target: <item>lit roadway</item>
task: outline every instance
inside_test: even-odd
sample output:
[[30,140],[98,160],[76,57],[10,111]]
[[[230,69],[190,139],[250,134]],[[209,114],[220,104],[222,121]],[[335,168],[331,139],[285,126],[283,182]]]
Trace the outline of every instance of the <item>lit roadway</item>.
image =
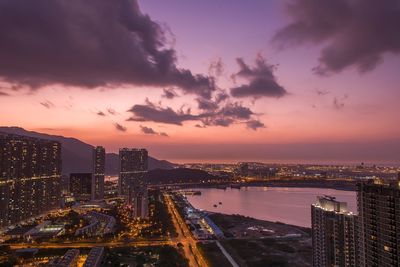
[[176,208],[174,203],[171,198],[168,194],[164,193],[164,198],[168,207],[168,210],[170,214],[177,232],[178,236],[174,241],[179,242],[185,247],[183,247],[186,258],[189,260],[189,265],[195,267],[206,267],[208,266],[196,245],[196,241],[193,237],[191,232],[187,225],[182,218]]
[[148,241],[125,241],[95,242],[70,242],[54,243],[48,242],[32,244],[33,243],[24,243],[8,244],[11,249],[32,248],[85,248],[102,246],[107,247],[130,247],[128,246],[137,247],[150,246],[177,245],[170,240],[150,240]]
[[115,240],[109,241],[102,241],[90,242],[86,241],[70,242],[47,242],[31,244],[33,243],[20,243],[2,244],[5,245],[9,245],[11,249],[34,248],[87,248],[99,246],[110,247],[136,247],[157,246],[168,245],[175,246],[180,242],[183,246],[183,250],[186,257],[189,261],[189,266],[194,267],[207,267],[206,262],[198,249],[196,245],[196,241],[193,237],[191,232],[187,225],[182,218],[176,208],[174,203],[168,194],[164,193],[164,197],[172,220],[176,230],[177,236],[170,239],[152,239],[132,241]]

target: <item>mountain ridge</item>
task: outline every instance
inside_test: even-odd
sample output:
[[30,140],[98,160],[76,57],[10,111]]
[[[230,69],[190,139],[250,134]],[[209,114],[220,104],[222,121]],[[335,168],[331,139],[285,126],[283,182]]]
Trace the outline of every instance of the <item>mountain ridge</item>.
[[[43,139],[55,140],[60,142],[62,146],[62,173],[67,174],[75,172],[92,172],[92,150],[94,146],[86,143],[74,137],[67,137],[59,135],[54,135],[27,130],[23,128],[14,126],[0,126],[0,132],[8,134],[13,134]],[[106,174],[111,175],[118,174],[119,165],[118,164],[118,154],[114,153],[106,153]],[[150,170],[155,169],[173,169],[176,165],[165,160],[159,160],[149,156],[148,162]]]

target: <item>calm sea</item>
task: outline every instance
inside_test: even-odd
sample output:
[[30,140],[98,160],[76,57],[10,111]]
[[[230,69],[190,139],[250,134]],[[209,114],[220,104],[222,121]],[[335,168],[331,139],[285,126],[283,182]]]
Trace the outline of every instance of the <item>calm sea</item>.
[[226,190],[213,188],[201,189],[196,189],[203,193],[199,196],[186,196],[191,204],[196,208],[214,212],[218,212],[226,214],[238,214],[251,217],[258,219],[272,221],[277,221],[289,224],[306,227],[310,227],[311,223],[311,204],[316,202],[316,196],[327,195],[336,197],[338,201],[348,202],[348,210],[357,213],[356,196],[356,192],[352,191],[346,191],[322,188],[296,188],[274,187],[245,187],[240,189],[235,189],[227,188]]

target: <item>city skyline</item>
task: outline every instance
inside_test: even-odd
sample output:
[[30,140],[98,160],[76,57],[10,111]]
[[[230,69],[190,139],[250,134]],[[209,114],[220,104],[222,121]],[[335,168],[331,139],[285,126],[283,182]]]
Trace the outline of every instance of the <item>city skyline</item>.
[[206,0],[200,1],[164,0],[0,0],[0,266],[29,266],[102,267],[106,266],[203,267],[227,266],[356,267],[385,267],[400,266],[400,127],[399,121],[400,79],[400,0],[268,0]]
[[[397,153],[400,146],[397,104],[400,94],[398,87],[400,80],[396,72],[400,64],[398,54],[399,42],[394,38],[397,20],[395,15],[392,24],[386,8],[395,7],[393,0],[376,7],[373,1],[355,1],[352,5],[343,0],[335,4],[316,6],[314,2],[298,1],[254,1],[250,4],[245,2],[209,1],[196,2],[122,1],[130,14],[124,14],[117,5],[99,1],[90,5],[78,4],[83,13],[77,13],[74,4],[65,5],[63,14],[59,13],[60,5],[45,6],[44,2],[38,2],[23,9],[9,1],[1,1],[2,10],[11,15],[0,18],[1,29],[8,27],[9,31],[1,31],[0,58],[4,59],[0,66],[0,124],[4,126],[17,126],[34,131],[77,138],[95,146],[102,145],[110,152],[118,152],[119,147],[146,147],[155,157],[176,162],[230,162],[241,161],[337,163],[400,163]],[[315,12],[323,12],[327,18],[327,29],[317,28],[320,23]],[[58,20],[53,26],[40,31],[40,17],[47,21]],[[130,19],[143,22],[143,28],[129,28]],[[100,21],[102,11],[107,8],[110,20]],[[25,39],[28,22],[33,39]],[[68,16],[81,17],[80,23],[67,20]],[[296,27],[297,35],[289,30],[307,21],[307,27]],[[93,31],[90,22],[105,30],[99,32]],[[371,43],[356,51],[357,42]],[[360,32],[358,40],[354,40],[351,32]],[[327,56],[328,51],[335,54],[336,62]],[[116,41],[110,44],[105,36],[113,36]],[[288,3],[295,5],[300,12],[293,12]],[[54,44],[51,49],[46,48],[45,42]],[[352,12],[353,16],[347,18],[344,11]],[[335,25],[338,18],[342,18],[343,24]],[[316,19],[306,21],[303,14]],[[50,16],[42,10],[50,11],[57,15]],[[6,32],[20,33],[19,38]],[[118,22],[121,17],[128,19],[123,23]],[[126,38],[131,31],[137,35]],[[360,9],[366,11],[362,13],[353,12]],[[24,19],[17,15],[25,12]]]

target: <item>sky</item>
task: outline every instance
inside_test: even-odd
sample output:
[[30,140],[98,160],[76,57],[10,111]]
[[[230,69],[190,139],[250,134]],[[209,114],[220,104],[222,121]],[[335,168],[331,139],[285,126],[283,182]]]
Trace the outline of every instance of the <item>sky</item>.
[[202,1],[154,0],[131,1],[127,0],[45,1],[0,0],[0,125],[5,126],[18,126],[29,130],[77,138],[93,145],[104,145],[109,152],[116,152],[121,147],[145,147],[155,157],[176,162],[227,162],[246,161],[283,162],[343,162],[400,163],[400,126],[399,122],[400,70],[400,4],[396,1],[352,0],[324,1],[312,0],[272,1],[206,0]]

